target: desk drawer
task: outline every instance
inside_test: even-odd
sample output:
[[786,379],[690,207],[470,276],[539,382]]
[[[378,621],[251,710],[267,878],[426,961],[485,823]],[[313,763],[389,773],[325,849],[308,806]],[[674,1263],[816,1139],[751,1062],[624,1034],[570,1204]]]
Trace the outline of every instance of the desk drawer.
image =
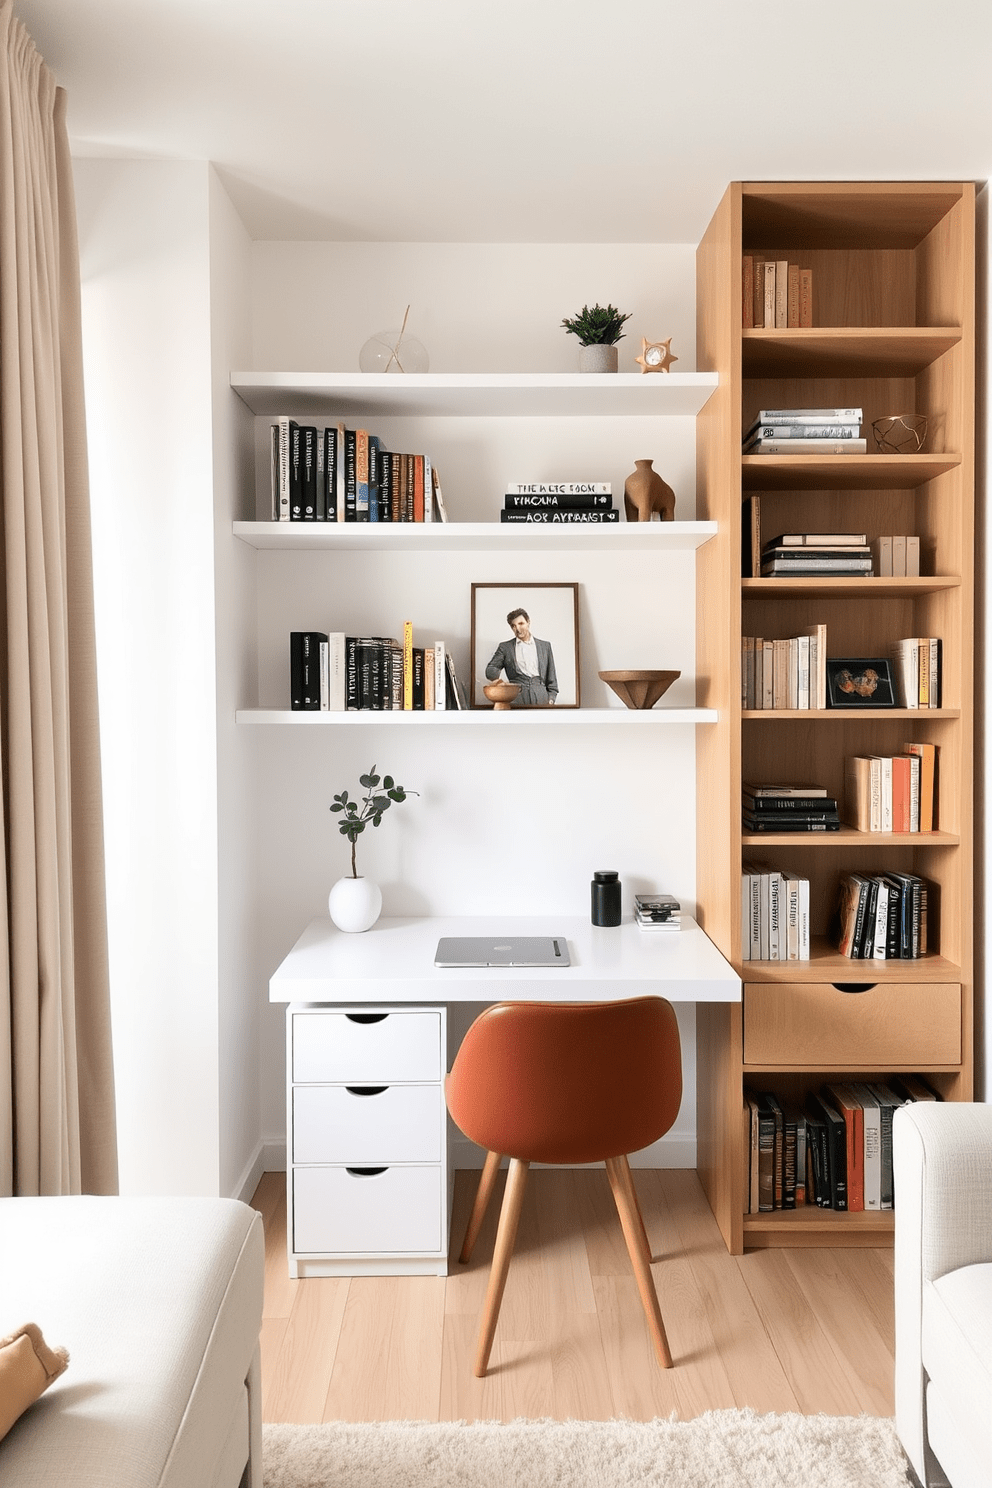
[[380,1254],[386,1252],[438,1252],[442,1250],[442,1171],[440,1165],[387,1167],[373,1174],[357,1174],[344,1167],[297,1168],[294,1172],[293,1249],[298,1254]]
[[343,1086],[299,1086],[293,1090],[293,1158],[296,1163],[334,1163],[361,1164],[441,1161],[443,1109],[442,1093],[439,1085],[374,1087],[367,1088],[374,1093],[360,1093]]
[[297,1082],[374,1083],[390,1084],[403,1081],[439,1081],[442,1074],[441,1019],[440,1011],[392,1012],[377,1016],[376,1022],[354,1021],[371,1016],[357,1009],[353,1014],[337,1010],[293,1013],[293,1080]]
[[859,1067],[914,1066],[924,1069],[961,1063],[961,990],[959,984],[879,983],[860,993],[845,992],[830,984],[753,983],[744,985],[744,1064],[851,1069]]

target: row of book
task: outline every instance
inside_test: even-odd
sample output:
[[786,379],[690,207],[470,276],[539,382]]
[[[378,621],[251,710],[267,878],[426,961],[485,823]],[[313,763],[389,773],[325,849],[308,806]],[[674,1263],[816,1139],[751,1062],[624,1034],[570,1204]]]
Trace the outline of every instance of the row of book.
[[385,637],[354,637],[339,633],[308,631],[290,633],[290,687],[292,711],[426,711],[459,710],[469,707],[466,694],[445,642],[437,639],[431,646],[414,646],[412,623],[405,622],[403,641]]
[[942,691],[942,643],[940,638],[928,637],[901,638],[892,644],[891,653],[894,665],[895,692],[899,706],[912,709],[933,709],[941,707]]
[[746,253],[742,258],[742,324],[744,329],[806,327],[812,327],[813,270],[790,263],[786,260],[763,260]]
[[742,865],[742,894],[741,913],[742,935],[741,960],[810,960],[810,881],[797,872],[763,863],[745,861]]
[[839,830],[840,823],[837,799],[828,795],[825,788],[813,785],[791,786],[760,786],[745,782],[742,786],[742,822],[744,831],[750,833],[775,832],[803,832]]
[[845,771],[845,816],[851,825],[864,832],[928,832],[933,830],[937,817],[937,746],[932,743],[903,743],[902,754],[893,756],[852,756],[847,759]]
[[742,436],[742,451],[743,455],[772,454],[800,455],[866,454],[867,442],[861,435],[862,408],[762,409]]
[[814,577],[871,577],[873,570],[873,554],[865,534],[783,534],[771,539],[761,547],[759,565],[759,577],[787,577],[804,579]]
[[504,503],[500,516],[501,523],[588,524],[617,523],[621,513],[613,506],[612,483],[594,482],[533,482],[506,485]]
[[272,520],[314,522],[423,522],[447,520],[437,469],[426,455],[387,451],[378,437],[364,429],[350,430],[343,423],[321,428],[281,417],[271,427],[271,510]]
[[918,577],[920,573],[920,540],[918,535],[898,534],[880,536],[871,542],[874,572],[877,577]]
[[920,1075],[904,1074],[879,1082],[831,1082],[806,1095],[802,1106],[768,1091],[745,1091],[746,1212],[751,1214],[793,1209],[807,1205],[849,1212],[879,1212],[895,1209],[892,1151],[892,1118],[896,1109],[911,1102],[941,1099]]
[[741,672],[741,701],[743,709],[822,709],[827,706],[826,653],[826,625],[818,624],[805,629],[798,637],[775,639],[742,635]]
[[846,874],[841,878],[837,916],[837,948],[845,957],[862,960],[917,959],[926,954],[928,945],[928,914],[933,886],[917,875],[891,872],[876,875]]
[[658,932],[665,933],[681,931],[681,903],[670,894],[658,894],[654,895],[634,894],[635,921],[639,929],[652,933]]

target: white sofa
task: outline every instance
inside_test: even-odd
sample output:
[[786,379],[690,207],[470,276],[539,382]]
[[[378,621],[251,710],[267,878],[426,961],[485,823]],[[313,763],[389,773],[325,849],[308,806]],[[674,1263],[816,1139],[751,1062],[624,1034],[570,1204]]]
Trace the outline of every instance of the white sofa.
[[992,1105],[920,1102],[897,1110],[892,1127],[896,1199],[895,1232],[896,1425],[902,1444],[920,1481],[928,1487],[947,1482],[954,1488],[992,1488]]
[[258,1345],[262,1306],[264,1250],[261,1217],[243,1203],[219,1199],[66,1198],[0,1199],[0,1335],[30,1321],[38,1324],[48,1342],[68,1349],[69,1367],[13,1426],[0,1443],[0,1488],[51,1488],[82,1484],[93,1488],[262,1488]]

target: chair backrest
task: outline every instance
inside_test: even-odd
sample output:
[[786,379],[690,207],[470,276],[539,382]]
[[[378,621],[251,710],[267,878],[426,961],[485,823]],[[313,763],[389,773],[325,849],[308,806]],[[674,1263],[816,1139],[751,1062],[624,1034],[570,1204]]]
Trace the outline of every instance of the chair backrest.
[[677,1022],[671,1003],[654,996],[625,1001],[587,1004],[500,1003],[488,1008],[472,1023],[456,1056],[445,1088],[450,1115],[466,1136],[488,1150],[524,1160],[553,1163],[593,1162],[639,1150],[667,1133],[677,1117],[682,1097],[681,1049]]

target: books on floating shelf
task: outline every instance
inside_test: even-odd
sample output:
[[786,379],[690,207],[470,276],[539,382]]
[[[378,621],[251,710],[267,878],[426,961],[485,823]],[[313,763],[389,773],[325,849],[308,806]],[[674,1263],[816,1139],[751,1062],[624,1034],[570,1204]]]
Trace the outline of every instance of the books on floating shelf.
[[431,711],[460,710],[468,708],[467,696],[444,640],[425,647],[413,645],[413,627],[407,622],[402,643],[398,638],[377,636],[349,636],[340,632],[292,632],[290,638],[291,709],[295,711]]
[[351,430],[341,423],[320,428],[281,416],[271,427],[271,516],[274,521],[332,522],[447,521],[447,517],[436,468],[428,455],[389,452],[378,437],[365,429]]
[[620,512],[613,507],[612,484],[603,482],[532,482],[511,484],[505,488],[503,509],[500,514],[500,522],[552,524],[614,523],[620,521]]

